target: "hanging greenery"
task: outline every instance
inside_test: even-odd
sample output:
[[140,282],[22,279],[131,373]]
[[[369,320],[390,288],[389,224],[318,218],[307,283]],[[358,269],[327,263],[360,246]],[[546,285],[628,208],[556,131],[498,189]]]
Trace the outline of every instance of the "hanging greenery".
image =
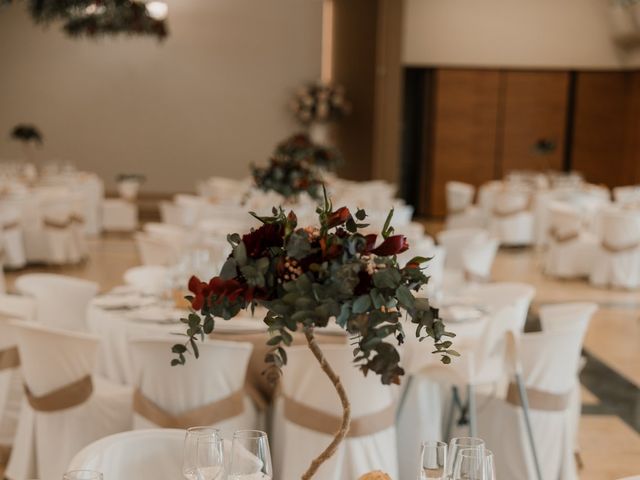
[[[149,11],[145,2],[137,0],[27,0],[29,12],[36,23],[45,24],[61,21],[63,29],[68,35],[76,37],[82,36],[91,37],[122,34],[135,35],[152,35],[160,39],[165,38],[168,34],[167,24],[164,18],[155,18]],[[0,0],[0,4],[11,4],[15,0]]]

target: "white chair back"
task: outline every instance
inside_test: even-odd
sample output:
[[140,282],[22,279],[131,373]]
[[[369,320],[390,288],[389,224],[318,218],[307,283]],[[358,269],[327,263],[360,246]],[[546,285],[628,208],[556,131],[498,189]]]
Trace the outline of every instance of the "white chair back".
[[[395,429],[393,425],[374,434],[346,439],[335,456],[320,469],[319,478],[336,480],[348,478],[357,478],[367,472],[376,469],[383,469],[393,478],[397,478],[397,455]],[[288,350],[289,359],[285,374],[282,378],[282,390],[284,397],[316,410],[341,419],[342,408],[334,388],[307,347],[293,347]],[[340,378],[350,400],[353,420],[392,408],[397,393],[393,387],[382,385],[378,376],[371,373],[366,377],[353,365],[353,354],[351,346],[333,345],[323,345],[322,349],[328,362]],[[299,478],[317,452],[327,441],[328,435],[301,427],[287,419],[283,442],[279,447],[283,453],[295,450],[296,456],[287,455],[277,461],[281,464],[280,478]]]
[[482,281],[486,281],[490,279],[492,268],[499,245],[498,239],[491,237],[477,237],[471,241],[467,247],[462,252],[462,259],[464,272],[468,275],[470,281],[478,280]]
[[160,201],[160,213],[161,219],[163,223],[168,224],[179,226],[183,226],[183,221],[182,208],[178,205],[173,202],[165,201]]
[[550,220],[551,235],[560,238],[566,238],[570,236],[577,235],[582,231],[582,219],[579,212],[575,207],[563,202],[551,202],[548,207]]
[[586,302],[576,302],[574,303],[551,304],[541,306],[539,309],[540,320],[543,331],[561,331],[569,329],[579,331],[581,331],[584,337],[590,321],[598,308],[597,304]]
[[125,284],[135,287],[139,291],[146,294],[159,295],[168,289],[168,281],[169,271],[167,267],[159,265],[145,265],[143,266],[133,267],[124,272],[123,277]]
[[613,188],[613,196],[616,203],[622,204],[631,203],[635,202],[640,201],[640,185],[632,185],[628,186],[621,186]]
[[146,233],[150,236],[167,242],[173,244],[178,248],[184,248],[188,244],[190,235],[188,230],[180,226],[167,223],[149,222],[144,225],[143,230]]
[[180,256],[180,248],[164,239],[155,238],[145,233],[136,233],[134,238],[142,265],[171,265],[177,262]]
[[[184,366],[171,366],[171,360],[175,357],[170,348],[176,343],[175,339],[159,339],[131,341],[133,355],[136,386],[142,394],[171,415],[178,415],[226,398],[243,390],[249,361],[253,348],[252,343],[209,340],[199,346],[200,359],[189,359]],[[255,425],[236,425],[244,419],[230,418],[215,424],[219,427],[235,425],[241,428],[255,428]],[[151,421],[140,415],[134,415],[134,428],[148,428],[154,425]],[[250,413],[248,400],[244,395],[245,411]],[[249,419],[251,415],[243,415],[245,419]]]
[[478,284],[470,287],[463,295],[476,299],[481,303],[497,309],[502,307],[511,305],[515,307],[514,315],[517,319],[517,331],[522,331],[524,327],[531,302],[536,292],[535,288],[529,284],[513,282],[494,282],[496,283]]
[[28,296],[8,294],[2,294],[0,297],[0,316],[16,319],[31,321],[35,320],[36,316],[36,304],[34,298]]
[[613,248],[624,248],[636,244],[640,244],[640,211],[627,211],[615,209],[609,209],[602,213],[603,244]]
[[32,393],[37,396],[45,394],[72,383],[92,373],[94,368],[100,338],[90,334],[57,330],[32,323],[15,321],[11,324],[14,329],[20,354],[21,366],[25,381]]
[[472,205],[475,192],[475,188],[473,185],[456,181],[450,181],[445,184],[447,208],[449,213],[453,214],[462,212],[470,206]]
[[70,330],[86,331],[86,318],[88,306],[91,300],[98,292],[99,287],[96,283],[72,277],[54,274],[37,273],[21,275],[14,284],[18,292],[35,298],[37,315],[36,319],[44,325]]
[[151,429],[119,433],[103,438],[87,446],[76,455],[69,465],[68,470],[92,470],[101,472],[106,480],[111,479],[176,479],[183,478],[182,471],[183,446],[186,431],[177,429]]
[[484,240],[488,238],[489,234],[487,230],[478,228],[461,228],[442,231],[436,235],[438,243],[446,249],[446,256],[445,267],[454,270],[462,270],[464,266],[462,254],[465,249],[474,241]]

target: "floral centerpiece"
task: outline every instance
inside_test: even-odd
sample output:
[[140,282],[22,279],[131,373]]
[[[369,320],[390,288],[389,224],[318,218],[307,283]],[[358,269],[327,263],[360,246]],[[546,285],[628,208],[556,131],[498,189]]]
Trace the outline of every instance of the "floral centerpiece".
[[289,137],[277,145],[275,155],[287,155],[298,161],[305,162],[319,169],[333,171],[343,160],[341,153],[338,149],[318,144],[312,141],[307,133],[298,133]]
[[38,128],[33,125],[27,124],[17,124],[12,130],[10,135],[12,139],[19,141],[21,143],[25,158],[28,164],[32,164],[29,168],[27,176],[30,177],[29,180],[33,180],[32,176],[37,176],[36,168],[33,164],[35,163],[35,154],[34,147],[43,145],[43,136]]
[[345,90],[342,86],[319,82],[315,82],[299,89],[291,102],[291,107],[296,117],[301,123],[306,125],[316,122],[327,122],[336,120],[342,118],[350,112],[351,108],[350,104],[346,99]]
[[334,210],[325,193],[323,206],[318,207],[319,226],[298,227],[296,215],[274,208],[271,217],[255,216],[263,225],[243,235],[234,234],[227,236],[233,250],[219,274],[206,283],[193,276],[189,282],[192,313],[182,320],[186,327],[186,342],[173,345],[173,365],[185,364],[188,351],[198,356],[197,341],[214,332],[216,318],[231,319],[242,310],[261,305],[268,311],[264,320],[271,335],[267,342],[271,347],[265,359],[267,366],[265,373],[269,379],[276,381],[287,362],[286,346],[292,344],[294,332],[302,332],[310,349],[335,387],[343,407],[342,423],[332,442],[312,463],[302,478],[311,479],[321,464],[333,454],[348,432],[350,423],[350,404],[340,380],[326,360],[314,336],[314,331],[334,321],[352,337],[354,348],[354,363],[365,375],[371,372],[379,375],[383,384],[398,384],[404,372],[396,346],[403,343],[405,335],[401,318],[405,313],[420,341],[430,336],[434,341],[434,353],[441,354],[442,362],[449,363],[456,352],[450,349],[452,342],[443,337],[452,337],[427,299],[413,296],[429,280],[420,267],[428,260],[417,256],[403,266],[398,264],[397,255],[410,248],[405,236],[396,234],[391,226],[392,210],[381,232],[382,241],[374,234],[362,235],[366,213],[360,209],[353,215],[345,206]]
[[318,169],[313,167],[307,160],[289,153],[276,153],[270,158],[268,166],[264,167],[251,166],[255,186],[260,190],[267,192],[273,191],[292,201],[298,198],[300,194],[306,193],[314,199],[321,199],[322,181]]

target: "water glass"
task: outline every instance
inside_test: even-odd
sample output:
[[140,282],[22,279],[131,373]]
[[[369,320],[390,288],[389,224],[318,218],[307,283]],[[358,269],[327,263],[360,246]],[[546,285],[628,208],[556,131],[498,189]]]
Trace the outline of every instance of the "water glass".
[[495,465],[493,452],[485,448],[484,452],[485,464],[486,480],[496,480]]
[[483,449],[475,448],[461,448],[457,454],[453,468],[453,480],[487,480],[486,470],[485,453]]
[[188,480],[218,480],[224,478],[224,454],[223,441],[217,429],[209,427],[194,427],[188,429],[185,436],[183,458],[183,465],[182,469],[184,478]]
[[235,432],[233,437],[229,470],[228,480],[271,480],[273,476],[270,449],[267,435],[265,432],[254,430],[243,430]]
[[421,448],[421,465],[418,480],[441,480],[445,479],[445,471],[447,452],[447,444],[440,441],[427,441],[422,443]]
[[67,472],[63,475],[63,480],[103,480],[103,474],[99,472],[90,470],[75,470]]
[[458,455],[461,449],[479,449],[484,452],[484,440],[473,437],[458,437],[452,439],[449,444],[448,455],[448,460],[446,466],[446,478],[452,478],[454,466]]

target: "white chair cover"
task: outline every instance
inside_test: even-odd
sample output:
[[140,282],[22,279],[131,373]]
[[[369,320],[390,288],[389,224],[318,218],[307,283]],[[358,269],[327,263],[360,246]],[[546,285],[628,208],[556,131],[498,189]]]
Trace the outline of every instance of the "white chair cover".
[[[42,480],[59,480],[73,456],[83,447],[102,437],[131,428],[131,390],[126,387],[117,386],[92,376],[93,391],[84,402],[68,408],[44,412],[34,410],[27,402],[23,402],[14,448],[6,474],[11,480],[24,480],[36,476]],[[99,339],[89,334],[58,331],[23,322],[14,322],[20,355],[22,372],[30,393],[37,397],[43,396],[91,376],[93,370]],[[36,471],[30,470],[35,463]]]
[[24,244],[23,231],[20,218],[20,211],[15,208],[11,208],[5,207],[0,210],[0,220],[2,227],[2,244],[4,255],[4,264],[9,267],[14,268],[22,268],[26,263],[26,254]]
[[[398,478],[398,472],[395,425],[372,434],[346,438],[332,458],[321,466],[315,478],[319,480],[339,480],[356,478],[369,471],[379,469],[385,471],[393,478]],[[283,396],[324,413],[341,418],[342,410],[334,388],[307,347],[293,347],[288,350],[289,361],[282,378],[282,390]],[[284,479],[300,478],[312,460],[331,440],[331,436],[299,425],[288,419],[281,398],[276,408],[274,424],[274,458],[277,477]],[[395,388],[382,385],[378,376],[370,374],[366,377],[353,365],[353,354],[351,346],[323,345],[322,349],[327,359],[340,378],[350,400],[353,420],[382,411],[394,407]]]
[[531,245],[534,240],[534,216],[531,210],[532,206],[532,201],[531,192],[524,188],[509,187],[496,191],[493,195],[493,202],[489,224],[489,229],[493,235],[499,239],[501,245],[510,246],[522,246]]
[[20,394],[22,381],[19,369],[19,358],[17,354],[17,344],[13,330],[6,318],[0,318],[0,460],[4,465],[8,459],[8,454],[13,444],[21,398]]
[[138,227],[138,208],[136,203],[119,198],[108,198],[103,200],[102,209],[102,217],[103,227],[105,231],[122,232],[134,232]]
[[190,242],[192,236],[188,230],[183,227],[166,223],[149,222],[144,225],[143,229],[149,236],[163,240],[176,246],[180,250],[186,249]]
[[485,217],[480,208],[473,206],[473,200],[475,193],[475,186],[462,182],[452,181],[446,183],[445,188],[446,194],[447,210],[446,229],[463,228],[481,228],[485,226]]
[[145,294],[160,296],[164,292],[168,290],[169,284],[169,271],[167,267],[159,265],[145,265],[143,266],[133,267],[124,272],[123,277],[125,284],[135,287],[135,289]]
[[182,215],[182,208],[178,205],[173,202],[165,201],[160,201],[160,211],[161,219],[164,224],[168,224],[178,226],[183,226]]
[[489,237],[488,238],[478,237],[471,241],[467,247],[463,249],[462,254],[463,270],[469,281],[489,281],[493,264],[499,245],[497,239]]
[[622,205],[632,203],[640,202],[640,185],[631,185],[629,186],[621,186],[613,188],[613,196],[615,202]]
[[567,204],[558,202],[553,202],[548,206],[550,231],[548,237],[549,246],[544,258],[544,270],[546,274],[561,278],[587,277],[592,269],[592,263],[597,246],[597,240],[595,236],[584,230],[580,212],[575,208]]
[[461,228],[441,231],[436,236],[438,243],[446,249],[446,255],[445,268],[455,270],[462,270],[464,266],[463,257],[462,255],[465,248],[474,241],[486,240],[489,236],[488,231],[480,228]]
[[[230,397],[239,392],[244,407],[242,412],[215,423],[216,427],[231,433],[240,429],[255,429],[259,426],[256,409],[244,388],[247,368],[253,347],[251,343],[218,341],[211,340],[199,345],[200,356],[198,360],[190,358],[184,366],[171,367],[170,362],[175,357],[170,348],[176,343],[175,339],[154,339],[131,342],[136,380],[136,386],[143,395],[169,414],[175,416]],[[134,416],[134,429],[156,428],[160,426],[136,412]],[[184,427],[202,425],[203,418],[198,425],[184,425]]]
[[136,179],[125,179],[117,181],[117,187],[118,193],[122,199],[131,202],[135,200],[138,196],[141,184],[140,180]]
[[603,212],[602,219],[603,237],[600,245],[597,249],[590,276],[590,283],[599,286],[609,286],[623,288],[640,288],[640,211],[611,209]]
[[471,300],[476,299],[482,304],[491,306],[492,308],[499,309],[505,306],[514,306],[515,326],[514,331],[519,332],[523,331],[526,321],[530,305],[536,292],[535,288],[528,284],[515,282],[495,282],[493,283],[472,285],[464,291],[463,296]]
[[171,265],[176,263],[181,255],[180,246],[166,240],[155,237],[142,232],[134,234],[134,238],[141,261],[142,265]]
[[[518,352],[524,381],[527,388],[554,395],[569,396],[574,388],[582,344],[582,333],[580,329],[574,330],[568,329],[564,331],[531,333],[521,336]],[[479,433],[491,450],[501,453],[495,457],[497,478],[506,478],[516,480],[529,480],[536,477],[535,470],[526,432],[521,408],[500,398],[480,399],[486,405],[479,419]],[[573,436],[571,429],[571,413],[567,407],[545,409],[535,401],[530,390],[529,396],[530,414],[535,444],[543,479],[575,480],[577,475],[575,470]]]
[[42,324],[57,328],[80,331],[86,330],[86,321],[87,309],[90,301],[98,293],[98,285],[93,282],[72,277],[54,274],[37,273],[21,275],[15,282],[15,287],[19,293],[35,298],[37,312],[36,319]]
[[82,254],[79,248],[83,248],[78,243],[77,237],[74,226],[74,198],[70,195],[51,196],[48,201],[42,204],[42,216],[47,246],[46,262],[59,265],[70,263],[76,263],[81,260]]
[[153,429],[119,433],[103,438],[87,446],[76,455],[68,466],[67,470],[81,470],[85,469],[102,472],[105,479],[172,480],[183,478],[182,471],[183,449],[185,431],[177,429]]

